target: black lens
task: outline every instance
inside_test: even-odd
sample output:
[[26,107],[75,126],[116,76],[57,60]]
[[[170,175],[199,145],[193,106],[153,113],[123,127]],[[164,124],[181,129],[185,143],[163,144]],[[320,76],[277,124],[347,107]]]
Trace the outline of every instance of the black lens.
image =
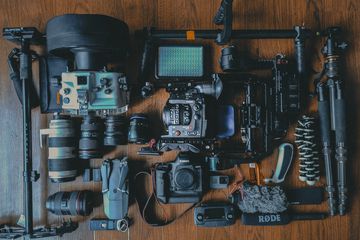
[[128,142],[132,143],[143,144],[148,142],[150,138],[149,130],[149,121],[147,116],[143,114],[135,114],[130,117],[129,127],[128,138]]
[[227,72],[228,71],[234,71],[239,70],[239,65],[238,61],[237,50],[235,46],[230,46],[222,49],[221,52],[220,65],[223,71]]
[[76,135],[74,127],[72,121],[69,116],[63,115],[54,115],[54,119],[50,121],[49,129],[42,129],[43,132],[45,130],[48,137],[49,156],[48,159],[48,169],[49,177],[52,182],[63,182],[72,181],[77,177],[78,162],[76,158],[76,151],[77,147],[76,140]]
[[194,183],[194,172],[187,168],[180,168],[182,169],[177,170],[175,174],[175,182],[177,186],[181,189],[188,189],[192,187]]
[[100,157],[101,141],[100,143],[101,128],[101,124],[98,117],[93,116],[85,116],[81,125],[81,137],[79,143],[79,158],[83,159],[87,159],[96,158]]
[[75,215],[88,216],[92,212],[93,208],[93,200],[92,202],[93,197],[91,191],[75,191],[73,192],[58,192],[48,197],[46,202],[46,206],[47,210],[57,215],[68,215],[77,216]]
[[127,130],[128,130],[126,118],[122,116],[118,115],[114,115],[112,116],[108,116],[105,120],[104,144],[104,145],[109,146],[123,145],[126,144],[127,140]]

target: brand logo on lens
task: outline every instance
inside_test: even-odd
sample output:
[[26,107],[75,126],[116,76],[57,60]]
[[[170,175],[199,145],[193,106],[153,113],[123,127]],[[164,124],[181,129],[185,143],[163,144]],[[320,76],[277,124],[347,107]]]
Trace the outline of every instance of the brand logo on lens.
[[260,223],[269,222],[280,222],[281,220],[281,218],[279,214],[274,214],[270,215],[264,215],[258,216],[258,220]]

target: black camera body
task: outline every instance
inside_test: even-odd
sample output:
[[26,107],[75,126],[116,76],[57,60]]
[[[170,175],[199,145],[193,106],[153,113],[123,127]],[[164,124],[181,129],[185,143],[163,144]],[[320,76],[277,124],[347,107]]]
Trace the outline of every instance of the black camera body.
[[209,126],[211,117],[207,108],[208,107],[206,103],[209,102],[205,95],[192,90],[184,92],[177,92],[171,93],[169,98],[163,110],[162,118],[164,123],[167,128],[167,135],[161,136],[164,138],[202,138],[213,135]]
[[196,203],[200,201],[202,197],[203,193],[203,170],[201,165],[195,165],[191,163],[188,155],[184,154],[179,154],[174,162],[157,164],[155,167],[155,177],[156,195],[159,200],[163,203]]

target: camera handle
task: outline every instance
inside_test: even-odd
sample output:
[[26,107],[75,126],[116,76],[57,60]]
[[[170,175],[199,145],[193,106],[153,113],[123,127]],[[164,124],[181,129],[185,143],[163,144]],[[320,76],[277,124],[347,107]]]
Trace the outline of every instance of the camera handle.
[[150,74],[150,73],[153,60],[154,52],[154,40],[152,36],[151,35],[151,28],[144,28],[142,36],[143,36],[143,50],[141,58],[139,65],[139,72],[138,79],[139,85],[140,83],[142,87],[141,90],[141,96],[144,98],[150,97],[154,92],[154,85],[147,81]]
[[217,36],[215,42],[220,45],[224,45],[228,43],[230,41],[232,32],[232,23],[233,19],[232,8],[232,4],[233,0],[222,0],[221,4],[215,16],[214,17],[213,22],[217,25],[224,25],[224,26],[221,32],[217,34]]
[[[152,186],[150,194],[144,198],[145,194],[143,194],[143,192],[147,192],[143,189],[142,193],[139,192],[138,186],[135,187],[135,199],[137,203],[140,214],[145,223],[153,227],[159,227],[171,224],[172,223],[176,220],[180,218],[188,212],[193,208],[199,205],[201,203],[194,203],[179,215],[170,220],[168,220],[166,213],[164,208],[157,197],[156,198],[155,189],[155,172],[154,174],[155,169],[152,167],[151,169],[150,167],[150,172],[146,171],[142,171],[137,173],[134,178],[135,186],[140,176],[150,177],[151,179]],[[162,211],[164,216],[165,216],[165,220],[155,218],[157,217],[155,216],[151,216],[152,221],[151,222],[147,220],[147,216],[146,214],[151,201],[155,201],[156,204],[160,205]],[[140,185],[144,187],[144,184]]]
[[[21,47],[19,51],[15,50],[13,57],[18,56],[18,61],[19,67],[17,71],[16,68],[9,69],[14,71],[13,79],[21,83],[22,106],[23,120],[23,174],[24,206],[25,214],[20,219],[24,226],[22,227],[11,227],[4,225],[0,225],[0,238],[17,238],[21,237],[36,238],[55,236],[74,231],[78,227],[78,223],[66,222],[59,226],[34,228],[33,223],[33,215],[32,182],[36,182],[39,177],[39,174],[33,170],[32,161],[32,142],[31,119],[31,98],[33,93],[31,91],[32,73],[31,69],[32,53],[29,46],[33,43],[39,43],[43,38],[42,34],[35,28],[31,27],[27,28],[18,28],[3,28],[3,37],[8,40],[20,45]],[[12,60],[11,64],[15,64],[15,59]],[[12,54],[9,55],[12,59]],[[16,65],[9,65],[14,67]]]
[[[20,78],[20,71],[19,67],[20,63],[19,64],[21,52],[22,51],[18,48],[14,48],[10,53],[8,56],[9,76],[12,81],[18,98],[21,104],[23,103],[22,88],[22,82]],[[29,76],[31,77],[30,82],[29,90],[30,92],[30,104],[31,108],[34,108],[40,105],[39,98],[38,94],[37,94],[31,75],[32,75],[31,66],[29,69]],[[34,60],[38,58],[37,54],[35,52],[31,51],[31,56],[32,60]]]

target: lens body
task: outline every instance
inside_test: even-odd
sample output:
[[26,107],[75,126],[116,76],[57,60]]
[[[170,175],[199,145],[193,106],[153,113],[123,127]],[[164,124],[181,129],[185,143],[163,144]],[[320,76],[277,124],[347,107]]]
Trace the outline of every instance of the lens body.
[[101,156],[100,150],[102,145],[100,141],[101,133],[101,124],[98,117],[88,115],[90,116],[85,116],[81,125],[81,137],[79,141],[79,158],[84,159],[86,159],[97,158]]
[[127,123],[125,117],[118,115],[111,115],[113,116],[108,116],[105,120],[104,144],[104,145],[109,146],[123,145],[126,144],[127,140],[127,128],[128,130]]
[[195,182],[194,173],[192,170],[193,169],[185,168],[180,168],[175,172],[174,181],[174,182],[178,189],[181,190],[191,189],[193,186]]
[[149,125],[149,121],[147,116],[143,114],[135,114],[130,117],[129,125],[128,138],[128,142],[132,143],[143,144],[148,142],[150,138],[150,136],[149,131],[150,133]]
[[48,197],[46,202],[46,206],[47,210],[57,215],[68,215],[77,216],[75,215],[87,216],[91,213],[93,209],[92,192],[90,191],[75,191],[73,192],[58,192]]
[[223,48],[221,51],[220,65],[222,69],[224,72],[228,72],[240,70],[243,66],[239,63],[238,55],[237,54],[237,50],[235,46],[230,46]]
[[48,149],[49,153],[48,158],[48,175],[52,182],[63,182],[72,181],[77,177],[78,164],[77,155],[76,157],[77,144],[76,133],[74,128],[73,123],[69,116],[63,115],[54,115],[54,119],[51,120],[48,129],[41,129],[40,134],[43,135],[48,135]]

